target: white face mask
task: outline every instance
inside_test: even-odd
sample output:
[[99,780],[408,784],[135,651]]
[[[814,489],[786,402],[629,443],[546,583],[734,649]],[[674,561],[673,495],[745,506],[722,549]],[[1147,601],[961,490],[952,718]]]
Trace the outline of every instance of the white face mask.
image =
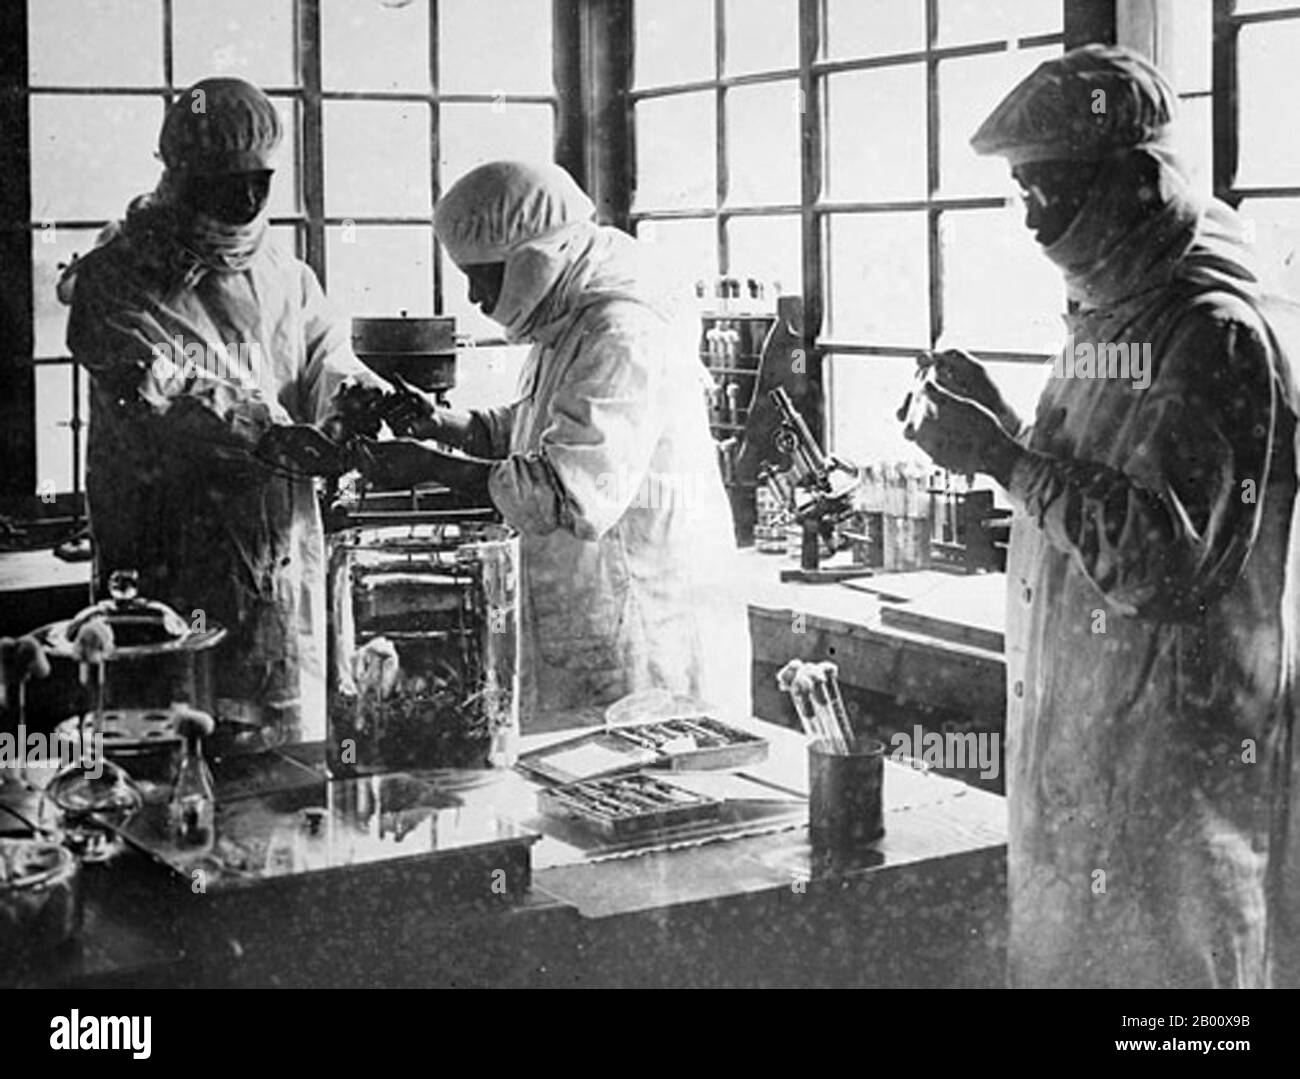
[[585,225],[570,226],[542,238],[518,245],[505,255],[505,267],[500,295],[490,317],[504,328],[506,339],[514,343],[527,340],[534,326],[535,316],[570,264],[574,242],[582,232],[595,226]]

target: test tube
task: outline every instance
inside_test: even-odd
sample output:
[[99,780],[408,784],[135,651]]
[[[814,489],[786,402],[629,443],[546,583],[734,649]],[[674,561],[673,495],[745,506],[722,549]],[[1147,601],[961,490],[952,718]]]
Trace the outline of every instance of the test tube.
[[796,686],[797,680],[803,664],[798,660],[791,660],[778,672],[777,679],[779,687],[790,695],[803,730],[809,738],[815,739],[821,736],[817,726],[817,717],[810,698]]
[[827,661],[819,665],[825,684],[831,710],[846,745],[851,745],[855,739],[838,681],[838,668],[835,663]]

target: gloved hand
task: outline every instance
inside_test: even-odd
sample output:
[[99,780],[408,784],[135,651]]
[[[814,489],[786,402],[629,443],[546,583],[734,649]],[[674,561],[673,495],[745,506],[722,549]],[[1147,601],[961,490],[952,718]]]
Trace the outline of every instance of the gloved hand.
[[321,422],[321,429],[330,440],[340,443],[357,436],[372,438],[378,437],[383,419],[384,402],[388,396],[380,387],[346,380],[336,391],[332,401],[332,414]]
[[305,424],[281,425],[272,426],[257,443],[257,455],[274,466],[298,472],[324,476],[340,474],[347,470],[343,454],[338,445],[332,441],[318,428]]
[[978,472],[988,473],[1004,486],[1008,484],[1012,468],[1023,450],[991,411],[975,401],[955,395],[941,387],[933,377],[925,377],[909,397],[899,415],[905,422],[904,437],[916,442],[937,465],[950,471],[969,475]]
[[928,354],[917,361],[920,372],[932,371],[937,385],[957,396],[971,400],[985,408],[994,415],[1013,438],[1018,436],[1021,428],[1021,420],[1006,403],[996,385],[989,376],[985,366],[968,353],[957,349],[950,349]]
[[384,420],[396,436],[420,439],[436,439],[441,431],[438,416],[440,408],[434,396],[413,386],[394,372],[388,379],[394,387],[394,392],[386,396],[382,405]]
[[360,470],[364,478],[379,489],[404,489],[426,483],[440,483],[452,489],[486,498],[488,476],[493,463],[487,461],[448,454],[426,443],[411,439],[399,439],[380,442],[358,439],[353,442],[348,467]]

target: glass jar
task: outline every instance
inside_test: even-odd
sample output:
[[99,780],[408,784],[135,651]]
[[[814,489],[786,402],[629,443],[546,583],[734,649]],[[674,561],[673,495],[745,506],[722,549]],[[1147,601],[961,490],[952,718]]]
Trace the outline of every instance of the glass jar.
[[355,528],[330,536],[327,758],[332,776],[401,770],[508,767],[516,761],[519,732],[517,578],[518,540],[507,527],[463,514],[427,514],[419,523]]

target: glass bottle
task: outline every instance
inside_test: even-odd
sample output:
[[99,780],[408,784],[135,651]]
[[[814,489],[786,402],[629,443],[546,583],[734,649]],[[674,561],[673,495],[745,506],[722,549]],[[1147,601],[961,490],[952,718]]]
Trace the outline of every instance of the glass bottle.
[[212,776],[202,752],[202,739],[198,732],[190,730],[185,733],[183,753],[175,781],[170,810],[173,833],[179,843],[186,846],[209,846],[214,838],[215,812],[215,794]]

